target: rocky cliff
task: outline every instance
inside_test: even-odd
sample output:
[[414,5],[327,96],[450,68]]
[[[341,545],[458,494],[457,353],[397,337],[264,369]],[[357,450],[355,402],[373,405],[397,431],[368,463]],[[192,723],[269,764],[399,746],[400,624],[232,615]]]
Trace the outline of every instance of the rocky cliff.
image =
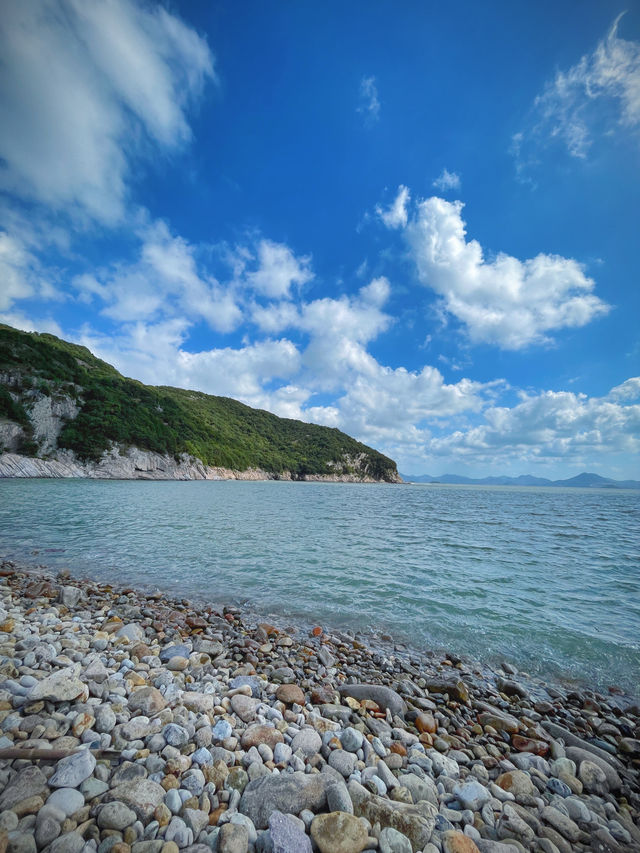
[[115,447],[103,455],[99,462],[81,462],[72,451],[59,451],[51,458],[29,457],[14,453],[3,453],[0,457],[0,478],[80,478],[103,479],[176,480],[243,480],[248,481],[271,480],[298,480],[320,482],[378,483],[371,477],[349,474],[307,474],[293,477],[290,472],[275,473],[257,469],[238,470],[204,465],[199,459],[183,454],[178,461],[169,456],[133,448],[119,450]]
[[265,411],[253,409],[237,401],[178,388],[148,386],[125,377],[86,349],[51,336],[22,332],[0,324],[0,477],[85,477],[105,479],[269,479],[347,482],[401,482],[394,461],[338,430],[279,417]]

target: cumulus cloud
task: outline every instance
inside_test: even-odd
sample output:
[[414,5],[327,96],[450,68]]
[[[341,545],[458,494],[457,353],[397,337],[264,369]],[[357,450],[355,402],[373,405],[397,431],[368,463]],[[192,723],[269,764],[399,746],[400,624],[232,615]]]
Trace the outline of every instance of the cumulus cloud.
[[289,297],[292,285],[302,286],[313,278],[313,274],[310,268],[311,258],[307,256],[297,259],[289,247],[263,238],[258,244],[258,267],[255,271],[247,273],[246,278],[247,284],[261,294],[270,298],[280,298]]
[[618,34],[621,15],[616,18],[605,38],[600,41],[593,52],[585,55],[574,65],[565,71],[559,70],[552,81],[547,83],[542,93],[535,99],[530,116],[529,126],[514,137],[513,152],[519,160],[520,168],[525,167],[527,158],[534,159],[526,150],[527,143],[544,144],[555,139],[562,142],[571,156],[583,159],[587,157],[595,133],[609,135],[616,129],[636,130],[640,124],[640,42],[621,39]]
[[459,190],[461,186],[461,180],[459,175],[454,172],[449,172],[445,167],[439,177],[433,181],[433,186],[443,192],[452,189]]
[[379,217],[387,228],[395,229],[407,226],[408,216],[407,206],[410,200],[410,193],[408,188],[401,184],[395,199],[389,208],[383,209],[380,205],[376,206],[376,212]]
[[609,311],[609,306],[593,294],[594,281],[586,276],[583,267],[575,260],[545,253],[523,261],[502,252],[488,260],[478,240],[468,240],[462,215],[463,204],[433,197],[418,203],[416,212],[405,229],[405,236],[421,282],[435,291],[441,298],[441,307],[447,314],[455,316],[465,327],[472,342],[493,344],[511,351],[550,341],[549,333],[564,328],[580,327]]
[[381,105],[379,99],[376,83],[376,78],[373,76],[362,78],[359,91],[360,101],[357,111],[364,115],[366,121],[372,124],[379,121]]
[[79,0],[6,0],[0,21],[0,105],[3,117],[0,133],[0,187],[20,198],[35,200],[56,209],[78,213],[103,223],[114,224],[123,218],[132,161],[150,144],[161,151],[174,149],[190,138],[185,108],[199,95],[206,79],[214,79],[213,58],[205,41],[162,6],[150,6],[136,0],[112,0],[108,3],[84,3]]
[[117,264],[100,275],[82,274],[73,280],[82,301],[88,302],[95,298],[103,303],[102,314],[120,322],[146,321],[178,317],[189,322],[204,320],[215,331],[228,332],[236,328],[243,316],[233,289],[220,284],[214,277],[198,269],[195,247],[179,236],[172,235],[166,223],[158,221],[141,231],[141,246],[138,260],[130,264]]
[[556,461],[595,460],[618,453],[637,454],[640,450],[640,405],[625,405],[621,399],[615,403],[611,398],[615,393],[599,398],[563,391],[547,391],[536,395],[524,395],[522,401],[513,407],[496,406],[485,410],[483,424],[466,430],[457,430],[444,437],[432,439],[428,448],[429,454],[489,463],[493,465],[515,461],[523,463],[539,461]]

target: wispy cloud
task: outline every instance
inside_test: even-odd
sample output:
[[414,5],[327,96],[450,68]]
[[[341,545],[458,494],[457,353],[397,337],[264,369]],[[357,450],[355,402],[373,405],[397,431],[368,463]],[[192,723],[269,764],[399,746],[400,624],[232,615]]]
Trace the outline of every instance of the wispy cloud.
[[572,157],[582,159],[587,157],[595,137],[611,136],[618,132],[635,132],[640,126],[640,43],[619,38],[618,32],[622,14],[616,18],[607,34],[597,45],[594,51],[585,55],[566,71],[559,70],[534,101],[527,125],[513,137],[511,151],[515,156],[520,172],[536,162],[538,149],[555,141],[561,143]]
[[409,190],[406,186],[401,185],[394,201],[387,209],[384,209],[378,204],[375,209],[377,214],[387,228],[395,229],[407,226],[408,216],[408,212],[407,207],[410,200],[410,194]]
[[461,180],[459,175],[454,172],[450,172],[444,167],[441,175],[433,181],[433,186],[443,192],[452,189],[459,190],[461,186]]
[[0,71],[0,188],[17,198],[46,204],[49,209],[75,214],[109,225],[119,223],[126,210],[133,164],[153,151],[171,151],[191,138],[185,108],[199,95],[206,80],[215,79],[212,56],[204,39],[164,8],[132,0],[113,0],[109,3],[82,3],[69,0],[11,0],[3,4],[0,26],[0,53],[3,59]]
[[379,120],[381,107],[376,82],[376,78],[373,76],[362,78],[359,91],[360,103],[357,109],[358,112],[364,115],[365,119],[368,123],[375,123]]

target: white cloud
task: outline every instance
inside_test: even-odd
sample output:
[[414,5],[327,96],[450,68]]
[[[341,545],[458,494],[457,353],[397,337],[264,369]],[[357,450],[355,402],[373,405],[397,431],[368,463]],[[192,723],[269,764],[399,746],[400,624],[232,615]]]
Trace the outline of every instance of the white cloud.
[[186,142],[190,134],[184,109],[199,94],[205,79],[214,77],[212,56],[204,40],[161,6],[151,7],[136,0],[112,0],[108,3],[85,3],[80,0],[10,0],[4,3],[0,27],[0,106],[3,118],[0,133],[0,187],[21,198],[32,199],[59,210],[75,212],[112,225],[124,216],[131,164],[148,143],[166,150]]
[[624,40],[618,36],[621,14],[614,22],[605,38],[600,41],[593,52],[585,55],[566,71],[558,71],[534,102],[528,129],[515,135],[513,151],[522,169],[533,158],[525,149],[526,143],[531,142],[545,144],[552,140],[559,140],[564,144],[571,156],[583,159],[587,157],[595,133],[610,135],[616,127],[635,130],[640,124],[640,42]]
[[524,396],[523,401],[511,408],[494,406],[485,412],[483,425],[466,430],[458,430],[442,438],[433,439],[428,446],[428,454],[489,463],[493,466],[517,462],[523,465],[534,462],[570,462],[586,460],[592,461],[615,454],[637,454],[640,450],[640,405],[625,405],[610,399],[613,393],[603,398],[589,398],[584,394],[548,391],[537,395]]
[[615,387],[610,391],[609,396],[611,399],[619,401],[631,401],[640,399],[640,377],[632,377],[624,382],[620,385]]
[[450,172],[444,167],[441,175],[433,181],[433,186],[443,192],[452,189],[459,190],[461,186],[461,180],[459,175],[454,172]]
[[473,343],[490,343],[513,351],[530,345],[550,342],[549,333],[564,328],[580,327],[608,311],[609,307],[592,293],[594,284],[577,261],[556,255],[540,254],[533,258],[523,261],[501,252],[492,260],[486,260],[482,246],[475,240],[467,241],[461,202],[449,202],[436,196],[418,203],[416,214],[405,228],[405,235],[421,281],[440,295],[442,309],[463,323]]
[[75,278],[74,283],[83,301],[88,302],[95,296],[104,303],[103,314],[119,322],[145,321],[162,319],[181,318],[189,322],[204,321],[215,331],[228,332],[236,328],[243,316],[233,289],[220,284],[214,277],[199,271],[196,259],[196,248],[181,237],[172,236],[165,222],[158,221],[141,231],[142,240],[139,259],[131,264],[119,264],[101,274],[91,275],[85,274]]
[[369,77],[363,77],[360,83],[360,88],[359,92],[360,98],[360,104],[357,109],[358,112],[364,115],[367,122],[374,123],[379,121],[381,105],[379,99],[376,83],[376,79],[373,75]]
[[9,310],[16,301],[35,298],[45,301],[63,299],[61,294],[46,275],[42,272],[40,264],[36,257],[30,252],[19,238],[12,236],[4,231],[0,231],[0,310],[5,311]]
[[247,284],[259,293],[270,298],[284,298],[289,296],[292,285],[302,286],[313,278],[313,274],[310,269],[311,257],[296,258],[290,248],[283,244],[279,244],[263,238],[258,245],[258,269],[245,275]]
[[407,226],[408,216],[407,206],[410,200],[410,193],[408,188],[401,184],[395,199],[391,206],[385,210],[378,205],[375,210],[377,214],[387,228],[395,229]]

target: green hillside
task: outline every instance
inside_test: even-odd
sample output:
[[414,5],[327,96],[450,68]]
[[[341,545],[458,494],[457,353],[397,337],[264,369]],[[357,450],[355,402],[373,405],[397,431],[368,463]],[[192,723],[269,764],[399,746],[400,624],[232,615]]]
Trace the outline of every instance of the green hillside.
[[242,470],[256,467],[275,474],[289,471],[295,478],[310,474],[354,474],[392,481],[397,478],[396,465],[392,460],[335,429],[278,417],[265,411],[254,409],[235,400],[177,388],[148,386],[123,376],[113,367],[97,358],[87,349],[47,334],[25,333],[0,324],[0,373],[11,380],[0,385],[0,417],[21,424],[25,435],[19,451],[27,455],[37,455],[39,449],[30,432],[29,408],[41,395],[66,396],[74,399],[80,408],[79,415],[65,424],[58,438],[58,447],[73,450],[82,460],[97,460],[112,443],[178,456],[186,452],[209,465]]

